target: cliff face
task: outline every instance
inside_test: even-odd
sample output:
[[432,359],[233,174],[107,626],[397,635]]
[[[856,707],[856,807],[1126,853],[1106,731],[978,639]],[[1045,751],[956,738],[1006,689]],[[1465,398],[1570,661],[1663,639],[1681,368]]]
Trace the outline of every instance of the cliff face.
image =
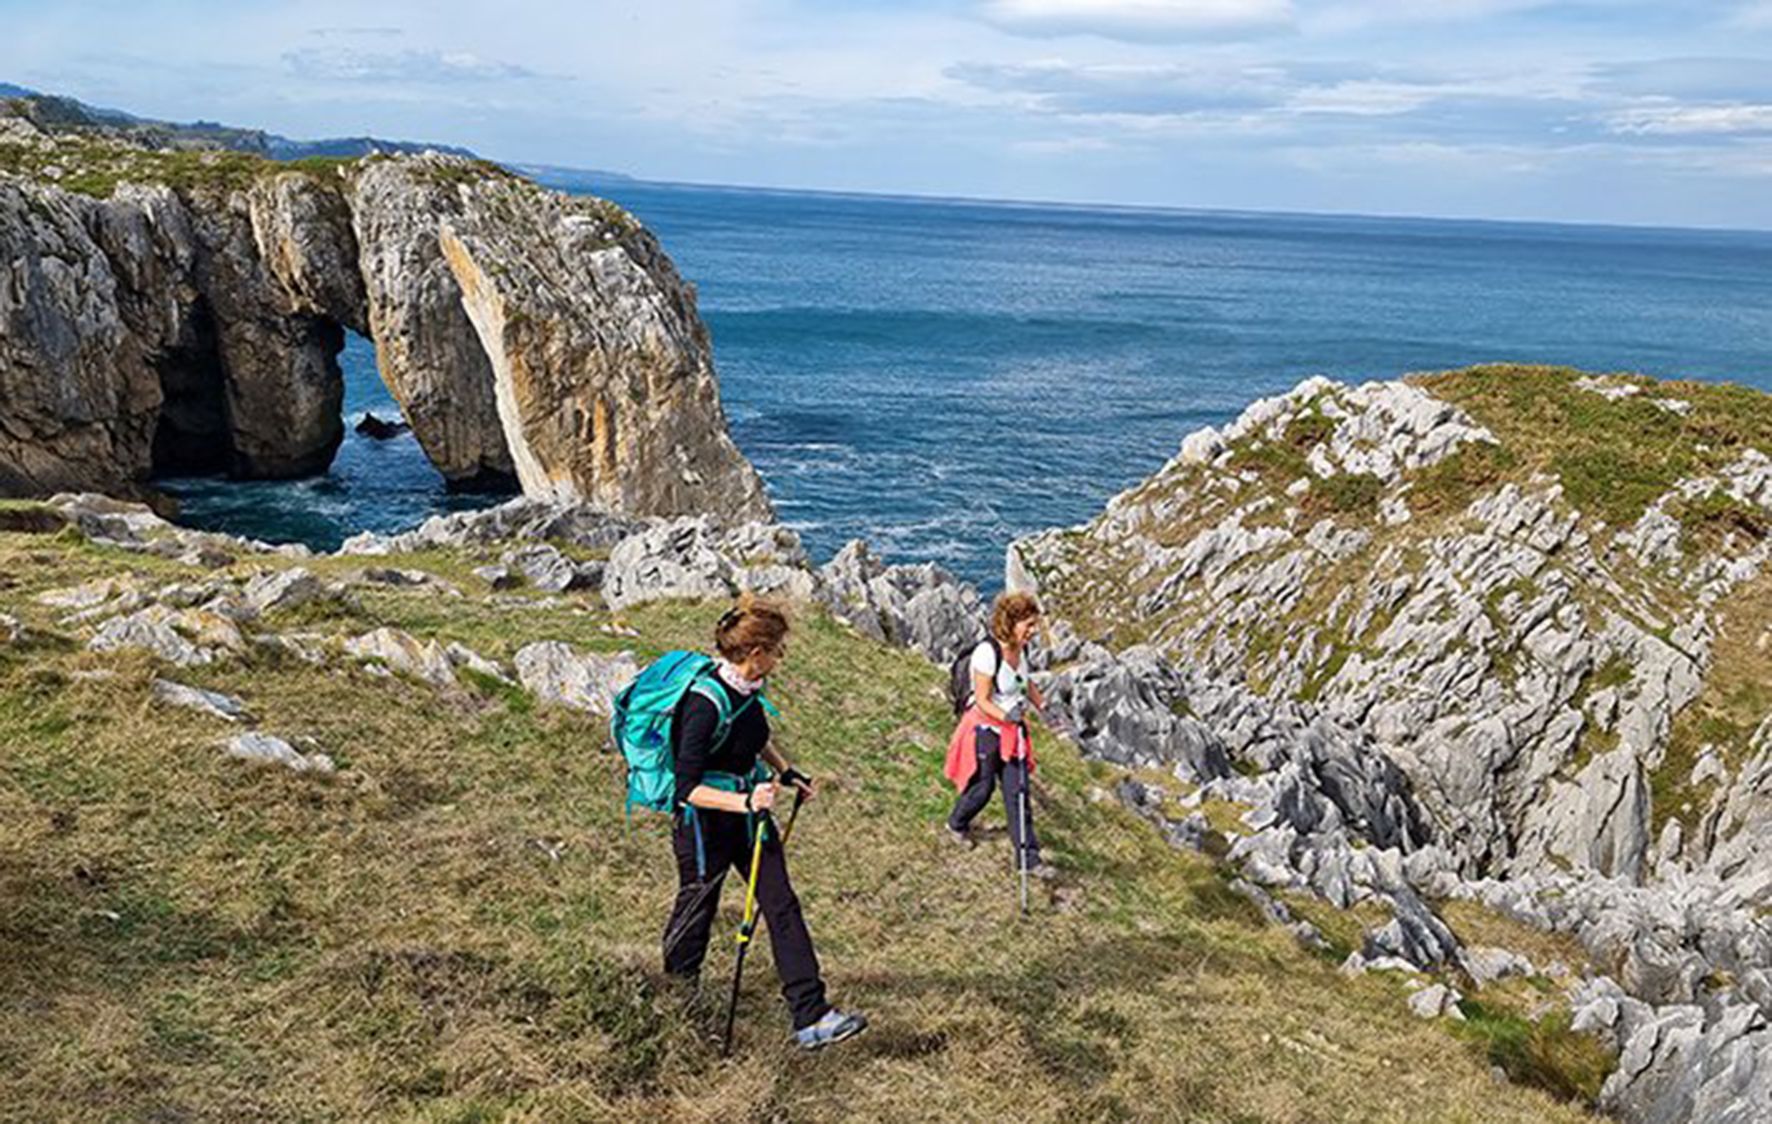
[[[0,234],[0,261],[11,266],[0,297],[0,491],[28,495],[72,489],[136,491],[156,472],[225,470],[244,477],[300,476],[325,469],[342,436],[339,354],[347,327],[375,342],[381,372],[427,454],[453,486],[517,479],[528,495],[588,499],[621,513],[652,516],[705,511],[740,520],[769,514],[761,482],[727,435],[705,329],[686,286],[652,237],[612,204],[554,195],[482,162],[433,154],[330,163],[294,170],[232,154],[158,154],[33,134],[14,118],[0,138]],[[93,162],[118,184],[94,183]],[[88,164],[72,176],[57,161]]]
[[[692,295],[652,235],[603,200],[563,197],[514,179],[487,185],[477,207],[445,219],[439,242],[481,346],[491,360],[498,418],[525,495],[588,500],[613,510],[680,513],[702,510],[738,519],[766,507],[760,481],[729,438],[720,406],[708,334],[695,311]],[[508,214],[520,214],[532,236],[517,242],[505,233]],[[646,474],[623,470],[634,462],[651,465]]]
[[147,231],[126,221],[108,221],[107,208],[83,199],[0,179],[0,243],[9,269],[0,284],[0,489],[13,494],[123,482],[146,476],[163,393],[139,326],[166,327],[160,309],[133,301],[130,283],[146,273],[151,262],[132,262],[140,271],[114,271],[97,234],[126,244],[132,235],[148,242]]
[[456,164],[418,160],[372,162],[358,177],[353,190],[353,221],[380,370],[426,453],[447,479],[460,483],[514,475],[512,461],[497,412],[491,365],[463,308],[461,290],[441,254],[440,222],[465,210],[474,191],[484,189],[476,177],[461,175]]

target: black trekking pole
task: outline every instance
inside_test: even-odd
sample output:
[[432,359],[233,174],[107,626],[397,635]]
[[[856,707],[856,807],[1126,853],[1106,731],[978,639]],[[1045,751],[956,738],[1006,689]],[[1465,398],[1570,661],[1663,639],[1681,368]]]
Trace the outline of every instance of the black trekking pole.
[[[758,920],[756,909],[756,887],[761,857],[762,843],[767,824],[772,821],[766,820],[758,825],[752,851],[744,913],[736,940],[737,948],[734,974],[724,1029],[721,1054],[722,1058],[730,1056],[737,1004],[740,991],[744,963]],[[797,788],[795,801],[786,830],[781,833],[780,842],[784,846],[804,799],[804,791]]]
[[1016,848],[1018,855],[1018,864],[1020,871],[1020,913],[1025,917],[1028,911],[1027,810],[1029,775],[1025,758],[1022,758],[1023,772],[1020,796],[1020,838]]

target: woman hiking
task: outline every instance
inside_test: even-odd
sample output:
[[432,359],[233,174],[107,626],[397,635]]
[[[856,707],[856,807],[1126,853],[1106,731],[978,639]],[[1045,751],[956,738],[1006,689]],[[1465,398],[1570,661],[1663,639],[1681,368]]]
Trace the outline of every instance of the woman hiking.
[[1025,716],[1029,702],[1042,708],[1045,699],[1027,674],[1027,648],[1041,617],[1038,603],[1030,593],[1006,592],[997,597],[992,610],[990,636],[976,646],[971,657],[972,697],[950,740],[945,772],[960,791],[946,824],[954,841],[970,846],[970,824],[989,802],[1001,777],[1016,868],[1048,880],[1056,875],[1055,868],[1041,860],[1027,801],[1028,779],[1035,766]]
[[[748,879],[755,831],[765,831],[756,878],[756,893],[799,1047],[814,1050],[857,1034],[868,1025],[863,1015],[840,1011],[828,1003],[811,937],[789,878],[780,836],[769,815],[783,784],[810,798],[812,779],[794,769],[771,743],[763,686],[785,656],[789,622],[780,607],[746,596],[715,627],[715,646],[719,657],[714,673],[685,693],[672,719],[675,786],[674,850],[680,886],[664,937],[665,970],[696,988],[724,878],[732,868]],[[724,737],[716,738],[721,712],[710,691],[722,692],[730,718]]]

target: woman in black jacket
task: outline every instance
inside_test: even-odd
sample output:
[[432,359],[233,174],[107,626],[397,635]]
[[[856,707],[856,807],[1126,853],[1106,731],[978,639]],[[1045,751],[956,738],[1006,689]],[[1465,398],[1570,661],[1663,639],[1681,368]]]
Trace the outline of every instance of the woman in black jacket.
[[[684,695],[672,720],[676,807],[672,841],[679,874],[679,890],[663,940],[666,973],[693,983],[698,980],[725,875],[732,868],[748,879],[754,830],[763,830],[780,789],[768,771],[809,798],[814,790],[810,779],[793,768],[772,744],[762,688],[785,655],[788,620],[779,607],[747,597],[720,619],[715,631],[717,667]],[[771,825],[763,838],[755,890],[793,1024],[796,1044],[813,1050],[854,1035],[867,1026],[865,1017],[829,1005],[810,934],[788,875],[779,832]],[[730,716],[724,736],[718,737],[722,709]]]

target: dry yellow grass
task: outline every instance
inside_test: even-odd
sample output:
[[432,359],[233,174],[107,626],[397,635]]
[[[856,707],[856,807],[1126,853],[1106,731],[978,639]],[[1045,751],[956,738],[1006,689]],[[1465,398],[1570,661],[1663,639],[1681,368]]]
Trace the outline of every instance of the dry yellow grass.
[[[216,751],[231,726],[150,702],[147,658],[90,654],[33,597],[42,589],[128,568],[162,579],[196,572],[43,538],[0,535],[0,610],[27,619],[35,638],[0,654],[0,1113],[14,1120],[943,1120],[1466,1121],[1581,1119],[1541,1092],[1495,1082],[1481,1050],[1409,1015],[1392,983],[1347,979],[1262,922],[1206,859],[1173,852],[1129,812],[1085,798],[1091,771],[1069,748],[1045,741],[1037,795],[1038,825],[1067,872],[1019,921],[1001,839],[955,851],[937,833],[951,794],[939,771],[946,724],[938,670],[815,616],[800,621],[779,692],[783,744],[827,786],[800,819],[790,858],[835,998],[872,1016],[869,1034],[817,1057],[791,1051],[768,955],[750,960],[734,1059],[720,1061],[714,1036],[732,953],[721,939],[709,958],[710,1010],[685,1012],[658,978],[657,941],[675,880],[661,823],[621,815],[619,766],[594,720],[535,708],[521,692],[478,688],[451,694],[347,666],[247,659],[171,675],[243,696],[264,731],[314,740],[341,763],[330,779],[246,765]],[[384,622],[503,655],[536,638],[617,647],[590,605],[512,610],[420,592],[378,591],[320,629],[354,633]],[[645,654],[702,640],[708,609],[664,605],[630,615]],[[739,901],[729,892],[718,932],[732,932]]]

